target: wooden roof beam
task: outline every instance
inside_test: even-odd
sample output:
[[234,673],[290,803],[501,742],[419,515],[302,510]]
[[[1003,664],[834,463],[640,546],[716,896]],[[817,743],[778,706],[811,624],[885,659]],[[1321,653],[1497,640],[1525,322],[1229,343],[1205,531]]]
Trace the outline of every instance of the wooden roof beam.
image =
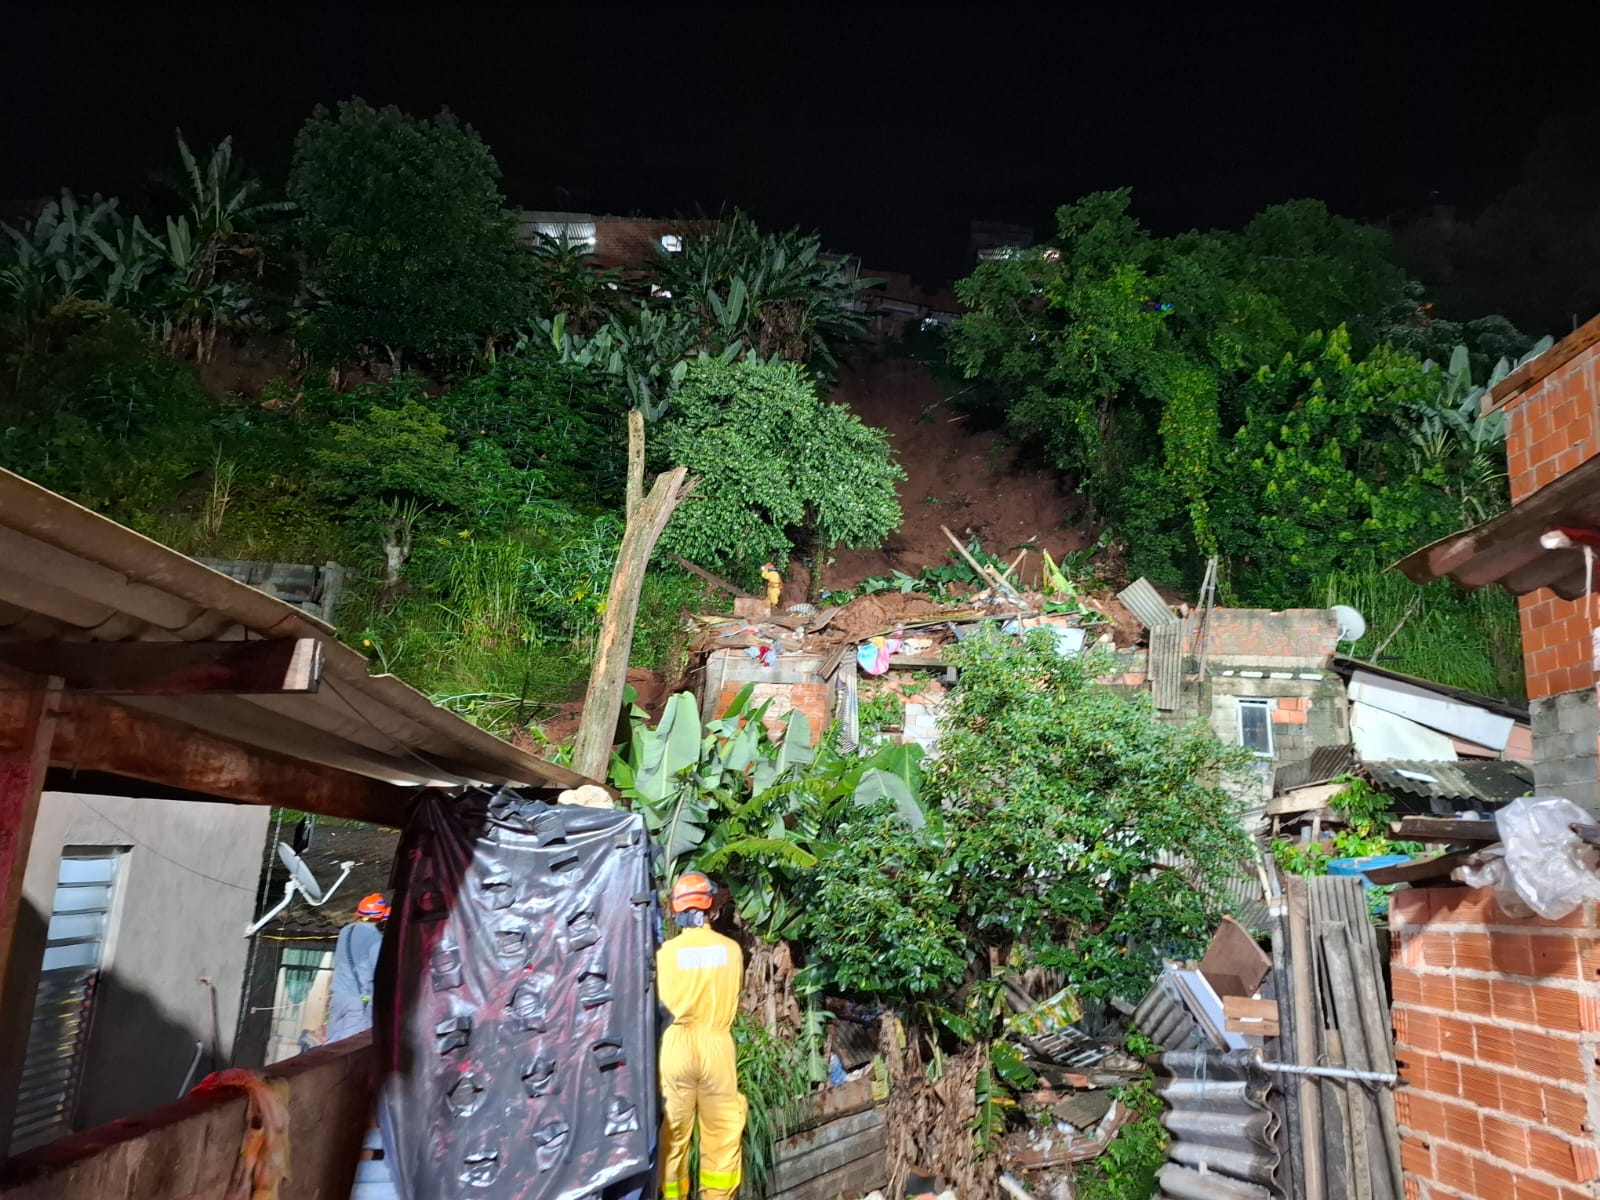
[[[321,815],[352,819],[393,827],[403,825],[419,792],[337,769],[310,764],[228,740],[162,716],[131,709],[94,696],[80,693],[62,695],[48,761],[54,767],[106,773],[239,803],[275,805]],[[22,749],[7,744],[17,732],[26,729],[34,695],[12,683],[16,678],[7,671],[0,694],[0,749]]]

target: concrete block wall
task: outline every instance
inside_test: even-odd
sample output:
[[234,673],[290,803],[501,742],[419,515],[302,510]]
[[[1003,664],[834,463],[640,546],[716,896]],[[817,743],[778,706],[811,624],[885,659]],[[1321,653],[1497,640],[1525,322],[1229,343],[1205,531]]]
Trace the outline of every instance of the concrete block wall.
[[1592,1200],[1600,1194],[1600,1065],[1600,927],[1593,902],[1560,921],[1511,918],[1497,907],[1490,889],[1418,888],[1396,892],[1391,905],[1393,1017],[1399,1072],[1408,1082],[1395,1093],[1408,1200]]
[[1530,702],[1535,783],[1538,794],[1565,796],[1593,813],[1600,814],[1600,704],[1594,690],[1584,690],[1536,699]]

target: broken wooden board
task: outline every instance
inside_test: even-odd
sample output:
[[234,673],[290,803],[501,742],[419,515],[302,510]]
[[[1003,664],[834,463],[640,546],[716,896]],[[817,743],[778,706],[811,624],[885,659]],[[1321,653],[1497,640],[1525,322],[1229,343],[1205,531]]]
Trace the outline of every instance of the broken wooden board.
[[1385,885],[1404,883],[1413,883],[1449,878],[1454,870],[1480,851],[1476,848],[1445,853],[1427,859],[1371,869],[1362,873],[1374,884]]
[[1471,820],[1425,817],[1407,817],[1391,823],[1390,830],[1398,839],[1436,843],[1466,843],[1485,844],[1498,842],[1500,838],[1496,821],[1490,820]]

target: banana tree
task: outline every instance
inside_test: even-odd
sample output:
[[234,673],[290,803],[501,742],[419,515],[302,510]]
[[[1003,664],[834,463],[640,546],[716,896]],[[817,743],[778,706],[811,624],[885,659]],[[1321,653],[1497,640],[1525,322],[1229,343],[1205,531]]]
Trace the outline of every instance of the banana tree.
[[922,751],[916,746],[884,746],[869,758],[840,752],[827,743],[813,748],[809,720],[797,709],[786,715],[780,737],[770,735],[765,719],[771,702],[751,706],[753,687],[744,688],[723,716],[702,726],[693,696],[683,692],[670,697],[659,723],[652,729],[636,707],[628,752],[613,758],[611,780],[644,818],[663,851],[659,864],[664,882],[692,866],[729,882],[740,918],[769,941],[784,937],[799,914],[805,873],[833,848],[835,833],[847,812],[856,805],[883,805],[914,829],[929,821],[920,801]]

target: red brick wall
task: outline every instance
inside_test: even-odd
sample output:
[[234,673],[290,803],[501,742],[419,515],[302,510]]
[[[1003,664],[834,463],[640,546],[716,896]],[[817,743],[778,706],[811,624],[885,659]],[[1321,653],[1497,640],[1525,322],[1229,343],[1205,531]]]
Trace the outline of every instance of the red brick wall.
[[1586,618],[1584,602],[1564,600],[1548,589],[1540,589],[1519,598],[1523,653],[1529,699],[1539,699],[1593,686],[1599,681],[1594,670],[1590,629],[1593,623]]
[[[1337,621],[1327,609],[1293,609],[1277,612],[1261,609],[1234,609],[1219,607],[1212,610],[1206,625],[1206,651],[1210,656],[1248,658],[1259,661],[1279,658],[1328,659],[1337,647]],[[1184,648],[1187,654],[1198,654],[1198,649],[1192,644],[1197,622],[1190,619],[1186,631],[1189,644]]]
[[1396,893],[1391,910],[1393,1011],[1399,1073],[1409,1082],[1396,1092],[1407,1200],[1590,1200],[1600,1194],[1600,1160],[1590,1096],[1600,1097],[1600,932],[1593,903],[1561,921],[1511,919],[1499,910],[1489,889],[1419,888]]
[[[1507,402],[1507,456],[1511,498],[1517,503],[1600,452],[1600,344],[1591,345]],[[1566,601],[1545,589],[1520,598],[1523,648],[1530,700],[1593,686],[1597,681],[1592,666],[1589,628],[1582,601]]]
[[[799,708],[810,723],[812,745],[817,744],[831,721],[830,690],[827,684],[773,683],[756,683],[748,707],[753,707],[770,700],[764,721],[770,733],[777,738],[783,733],[785,716],[791,709]],[[722,717],[747,683],[731,682],[724,685],[717,699],[713,716]]]
[[1507,403],[1507,457],[1512,502],[1516,503],[1600,452],[1600,343],[1587,348]]

